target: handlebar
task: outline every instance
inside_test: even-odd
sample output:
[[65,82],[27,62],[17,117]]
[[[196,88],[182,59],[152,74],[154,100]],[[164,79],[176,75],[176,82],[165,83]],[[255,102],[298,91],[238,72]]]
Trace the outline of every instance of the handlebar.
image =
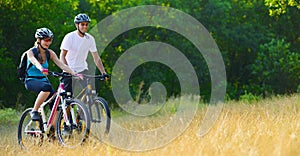
[[105,78],[109,78],[109,75],[105,74],[101,75],[92,75],[82,74],[84,78],[88,78],[87,79],[91,78],[95,78],[95,79],[103,81],[107,79]]
[[72,77],[72,75],[68,73],[62,72],[57,72],[49,71],[48,74],[49,76],[58,77]]
[[[48,75],[56,77],[72,77],[79,78],[79,76],[74,76],[68,73],[64,72],[58,72],[50,71],[49,70]],[[109,79],[109,75],[105,74],[101,75],[94,75],[80,74],[84,77],[82,78],[88,78],[86,79],[93,78],[103,81],[107,79],[108,77]]]

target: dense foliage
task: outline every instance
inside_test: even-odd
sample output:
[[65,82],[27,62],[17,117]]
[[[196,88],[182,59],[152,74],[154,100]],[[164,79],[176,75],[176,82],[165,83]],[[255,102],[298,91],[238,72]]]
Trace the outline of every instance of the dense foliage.
[[[300,33],[299,29],[300,21],[300,5],[297,1],[269,0],[252,1],[248,0],[191,0],[187,1],[177,0],[107,0],[103,1],[93,0],[68,0],[36,1],[26,0],[22,1],[16,0],[0,0],[0,11],[1,15],[0,32],[0,107],[8,107],[21,108],[25,105],[31,106],[35,98],[33,93],[26,91],[25,86],[16,78],[16,67],[23,52],[34,45],[34,31],[40,27],[48,27],[54,32],[55,38],[51,47],[59,56],[59,49],[63,36],[74,29],[73,19],[75,15],[81,12],[87,13],[92,19],[91,28],[106,17],[123,9],[141,5],[153,5],[168,6],[182,11],[192,16],[204,25],[216,41],[221,52],[226,66],[227,84],[227,98],[237,99],[243,95],[248,94],[259,96],[268,96],[274,94],[285,94],[300,91]],[[120,35],[111,42],[101,54],[102,59],[109,74],[118,58],[127,50],[134,45],[147,41],[158,41],[170,44],[184,53],[194,67],[201,87],[201,94],[204,99],[208,99],[210,95],[210,80],[209,73],[203,58],[191,42],[182,36],[169,30],[157,27],[145,27],[130,30]],[[171,69],[162,64],[151,62],[139,66],[132,74],[130,84],[132,97],[142,96],[148,99],[148,89],[151,84],[158,81],[164,84],[168,92],[168,96],[177,96],[180,92],[180,86],[175,74]],[[99,83],[98,89],[101,93],[110,103],[114,103],[114,98],[109,83]],[[53,85],[56,86],[58,80],[53,80]],[[52,64],[51,70],[58,69]]]

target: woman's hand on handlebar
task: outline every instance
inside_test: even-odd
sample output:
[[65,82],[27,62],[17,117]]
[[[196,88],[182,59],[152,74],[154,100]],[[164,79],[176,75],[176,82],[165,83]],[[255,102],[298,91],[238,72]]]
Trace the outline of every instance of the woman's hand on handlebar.
[[48,69],[44,68],[42,68],[41,71],[44,75],[48,75]]

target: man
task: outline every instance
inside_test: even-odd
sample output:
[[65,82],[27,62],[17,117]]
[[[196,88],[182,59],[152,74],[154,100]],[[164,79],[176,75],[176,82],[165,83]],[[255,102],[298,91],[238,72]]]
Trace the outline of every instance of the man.
[[[81,13],[74,17],[74,23],[77,29],[77,30],[71,32],[66,35],[65,36],[62,42],[60,47],[61,51],[60,56],[60,60],[70,67],[74,72],[82,74],[87,74],[88,72],[88,65],[86,61],[87,59],[88,53],[91,52],[94,62],[101,73],[108,79],[108,75],[107,75],[99,55],[97,51],[95,40],[93,36],[87,33],[89,24],[91,20],[90,19],[88,15]],[[64,78],[63,80],[65,85],[65,89],[68,93],[69,92],[73,93],[72,86],[72,78]]]

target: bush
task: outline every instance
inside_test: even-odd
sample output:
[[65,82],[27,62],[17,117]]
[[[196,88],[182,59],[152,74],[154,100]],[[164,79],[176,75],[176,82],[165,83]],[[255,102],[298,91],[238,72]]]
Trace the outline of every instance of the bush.
[[254,102],[257,102],[261,100],[262,98],[262,97],[254,95],[255,94],[249,93],[246,91],[245,94],[241,95],[240,97],[240,101],[250,104]]
[[0,109],[0,125],[4,126],[13,125],[17,124],[19,120],[19,112],[18,112],[14,109],[10,108],[6,108],[4,109]]
[[265,94],[266,92],[270,93],[274,92],[276,94],[293,93],[297,92],[297,88],[300,81],[299,79],[300,75],[300,54],[290,51],[290,44],[283,39],[279,40],[273,39],[268,43],[264,44],[260,46],[260,51],[257,56],[255,62],[252,66],[252,73],[254,78],[250,85],[254,85],[255,84],[261,87],[259,94]]

